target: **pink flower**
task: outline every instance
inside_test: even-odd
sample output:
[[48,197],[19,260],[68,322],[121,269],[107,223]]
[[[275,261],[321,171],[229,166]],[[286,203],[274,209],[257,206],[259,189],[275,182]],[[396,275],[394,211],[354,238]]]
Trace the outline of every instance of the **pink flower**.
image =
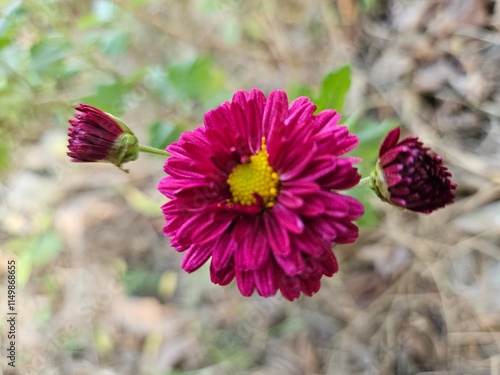
[[69,139],[68,147],[69,151],[67,155],[71,157],[73,162],[94,162],[105,161],[110,162],[120,167],[123,163],[137,159],[139,152],[139,146],[137,138],[121,120],[90,105],[80,104],[75,108],[77,112],[74,119],[69,120],[70,126],[68,133]]
[[254,89],[249,93],[238,90],[233,98],[205,115],[204,126],[183,134],[179,140],[166,148],[172,157],[167,160],[164,169],[168,176],[161,181],[158,188],[169,200],[163,207],[166,223],[164,234],[171,237],[171,245],[179,251],[185,251],[182,266],[187,272],[193,272],[211,258],[210,269],[212,283],[227,285],[235,278],[240,291],[245,296],[250,296],[255,289],[263,297],[273,296],[279,289],[285,298],[292,300],[299,297],[301,292],[310,296],[319,290],[322,275],[331,276],[338,271],[337,261],[331,249],[333,243],[352,243],[358,238],[358,228],[351,222],[363,215],[363,207],[358,201],[335,191],[351,188],[359,182],[360,177],[353,165],[358,159],[341,156],[358,145],[357,137],[349,133],[346,127],[337,125],[340,115],[333,110],[326,110],[314,116],[315,106],[306,96],[289,103],[284,91],[273,91],[267,99],[261,91]]
[[454,202],[456,185],[451,179],[451,174],[444,165],[440,156],[429,152],[429,148],[423,146],[417,137],[408,137],[398,143],[401,128],[395,128],[388,133],[380,148],[378,161],[375,169],[371,176],[371,187],[382,200],[399,207],[422,213],[429,213]]

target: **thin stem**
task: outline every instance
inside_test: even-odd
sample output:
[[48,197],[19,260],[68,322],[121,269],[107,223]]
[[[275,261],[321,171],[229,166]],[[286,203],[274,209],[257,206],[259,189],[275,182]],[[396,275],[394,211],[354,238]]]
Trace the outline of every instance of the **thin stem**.
[[368,185],[370,182],[370,176],[368,176],[363,178],[362,178],[359,183],[359,185]]
[[158,155],[165,156],[171,156],[169,153],[164,150],[148,146],[143,145],[139,145],[139,150],[142,152],[144,152]]

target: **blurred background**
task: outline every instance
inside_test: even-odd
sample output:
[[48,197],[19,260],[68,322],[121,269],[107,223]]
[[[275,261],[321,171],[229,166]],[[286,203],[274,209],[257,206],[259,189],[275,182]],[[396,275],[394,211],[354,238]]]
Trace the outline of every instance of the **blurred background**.
[[[184,0],[60,0],[0,1],[0,262],[2,370],[5,374],[83,375],[272,374],[500,374],[500,2],[496,0]],[[164,174],[162,157],[145,155],[128,165],[129,175],[108,164],[72,164],[66,154],[68,120],[76,103],[89,103],[123,118],[144,143],[161,148],[178,139],[180,133],[201,125],[204,112],[231,98],[233,91],[256,87],[266,92],[286,88],[290,98],[308,94],[321,108],[333,107],[343,112],[343,122],[359,135],[362,145],[352,153],[364,159],[359,171],[366,176],[375,162],[380,141],[388,130],[400,124],[405,135],[416,135],[443,157],[458,185],[456,204],[426,216],[402,211],[381,203],[369,190],[359,189],[349,192],[365,202],[367,214],[360,220],[361,234],[356,244],[335,247],[341,271],[332,278],[324,278],[318,294],[291,302],[280,298],[241,297],[234,284],[224,288],[210,284],[207,266],[189,276],[179,269],[182,255],[175,252],[161,232],[164,223],[160,207],[166,200],[155,188]],[[7,260],[17,261],[17,369],[6,369]]]

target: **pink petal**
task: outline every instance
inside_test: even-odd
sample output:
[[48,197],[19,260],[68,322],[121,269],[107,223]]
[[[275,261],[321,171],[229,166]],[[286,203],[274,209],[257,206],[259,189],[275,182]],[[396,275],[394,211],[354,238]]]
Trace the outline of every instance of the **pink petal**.
[[190,273],[196,270],[202,266],[208,259],[212,254],[212,248],[209,244],[204,246],[194,245],[192,246],[186,251],[182,261],[182,267],[186,272]]
[[279,288],[284,298],[290,301],[297,299],[300,295],[301,289],[300,280],[296,277],[283,277],[279,279]]
[[295,212],[290,210],[278,202],[273,206],[273,212],[276,217],[277,221],[287,230],[292,233],[297,234],[301,233],[304,229],[304,225],[302,221],[299,216]]
[[287,190],[281,190],[277,199],[278,202],[284,206],[290,209],[294,210],[299,208],[303,206],[304,204],[304,200],[300,197]]
[[289,235],[279,223],[276,218],[274,214],[270,212],[266,212],[264,215],[264,225],[266,230],[267,238],[269,242],[270,247],[274,254],[281,255],[287,254],[291,251]]
[[398,140],[400,136],[400,128],[398,127],[396,128],[391,130],[387,135],[383,141],[379,151],[379,158],[388,151],[388,150],[396,145]]
[[268,263],[259,269],[254,272],[255,284],[258,292],[261,296],[265,297],[269,297],[275,295],[278,289],[278,285],[276,279],[277,275],[277,271],[272,263]]
[[287,276],[292,277],[304,272],[306,266],[303,258],[301,253],[295,249],[286,255],[276,255],[275,258],[276,262],[279,267]]
[[243,296],[249,296],[253,293],[255,286],[253,271],[242,271],[236,270],[235,274],[236,276],[237,285],[240,291]]
[[[313,158],[316,151],[316,146],[312,145],[307,153],[303,154],[305,153],[300,148],[296,148],[292,151],[286,154],[288,156],[271,161],[271,153],[270,156],[270,162],[275,168],[278,172],[280,176],[280,181],[285,181],[289,180],[293,178],[302,172],[310,163]],[[283,155],[285,152],[282,152]]]
[[304,280],[300,279],[301,288],[302,292],[308,296],[311,296],[317,292],[320,288],[320,280],[318,279],[310,279]]
[[233,241],[237,244],[234,254],[235,268],[241,270],[250,270],[260,268],[268,259],[270,254],[269,249],[269,245],[266,239],[265,229],[261,222],[261,218],[257,216],[250,219],[243,219],[239,220],[232,232]]
[[230,266],[228,266],[222,269],[215,269],[212,262],[210,266],[210,277],[212,282],[216,284],[223,285],[227,285],[233,280],[235,276],[234,267]]
[[230,235],[226,233],[219,237],[213,246],[212,263],[212,267],[216,270],[226,269],[225,268],[231,265],[230,262],[232,262],[234,253],[237,249],[236,242],[235,244]]
[[282,189],[286,190],[295,195],[300,196],[315,193],[319,191],[320,187],[315,182],[298,180],[292,180],[290,181],[284,181]]
[[300,215],[308,217],[316,217],[324,213],[326,208],[325,207],[325,200],[323,195],[319,192],[316,193],[305,195],[303,197],[305,203],[298,211]]
[[267,99],[266,105],[265,105],[262,123],[262,136],[267,137],[269,143],[272,134],[276,137],[276,131],[281,128],[282,124],[286,117],[288,112],[288,99],[286,93],[282,91],[277,90],[272,92]]

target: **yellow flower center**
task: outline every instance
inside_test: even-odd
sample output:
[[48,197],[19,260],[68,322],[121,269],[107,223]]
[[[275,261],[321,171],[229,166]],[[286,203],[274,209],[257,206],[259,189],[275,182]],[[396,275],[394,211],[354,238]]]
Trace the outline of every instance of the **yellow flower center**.
[[266,149],[265,140],[263,136],[261,147],[257,154],[250,156],[248,163],[240,164],[235,167],[229,176],[227,181],[233,198],[228,202],[247,206],[257,203],[256,194],[262,198],[266,207],[270,208],[274,205],[278,192],[279,179],[278,175],[269,164],[269,155]]

